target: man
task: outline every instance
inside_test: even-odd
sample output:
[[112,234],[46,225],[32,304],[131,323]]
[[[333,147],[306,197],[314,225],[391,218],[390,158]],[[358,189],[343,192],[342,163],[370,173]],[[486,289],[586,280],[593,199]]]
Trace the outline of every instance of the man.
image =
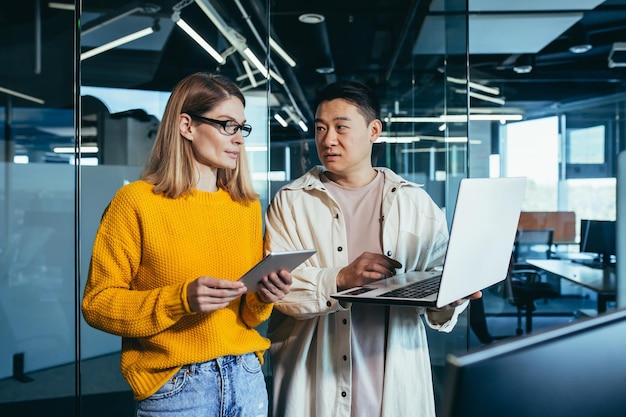
[[[450,332],[467,303],[461,300],[443,309],[429,309],[341,303],[329,296],[337,291],[410,270],[429,270],[442,265],[448,238],[447,224],[443,213],[422,188],[401,178],[390,169],[372,167],[372,146],[382,131],[377,98],[367,86],[353,82],[338,82],[325,87],[316,99],[315,139],[321,166],[315,167],[298,179],[279,190],[267,211],[265,248],[269,251],[315,248],[318,252],[304,264],[292,272],[293,282],[289,295],[277,303],[269,325],[270,349],[274,383],[274,417],[418,417],[435,415],[434,398],[427,340],[422,315],[430,327],[446,332]],[[470,298],[480,297],[480,292]]]

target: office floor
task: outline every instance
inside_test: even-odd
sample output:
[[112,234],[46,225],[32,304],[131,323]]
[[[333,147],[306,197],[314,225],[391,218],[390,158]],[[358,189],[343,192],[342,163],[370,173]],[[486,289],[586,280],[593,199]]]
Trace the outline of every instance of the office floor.
[[[37,417],[62,415],[67,416],[78,415],[78,406],[82,411],[80,416],[93,417],[131,417],[133,413],[133,405],[132,394],[119,372],[119,353],[83,361],[81,369],[81,391],[83,396],[80,404],[76,404],[74,383],[76,379],[74,366],[64,366],[27,374],[33,381],[24,383],[11,378],[0,380],[0,416],[6,417],[21,416]],[[534,331],[560,325],[575,319],[577,312],[594,310],[595,300],[588,295],[575,294],[537,303],[537,308],[533,320]],[[487,327],[495,343],[515,335],[516,324],[515,308],[507,303],[499,294],[485,290],[483,298]],[[443,369],[433,369],[435,390],[440,391],[443,385]],[[469,348],[483,345],[474,334],[470,332]]]

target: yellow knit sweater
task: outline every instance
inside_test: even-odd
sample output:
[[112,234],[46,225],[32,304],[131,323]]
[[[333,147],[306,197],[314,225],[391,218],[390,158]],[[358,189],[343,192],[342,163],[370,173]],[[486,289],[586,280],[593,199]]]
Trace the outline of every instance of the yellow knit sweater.
[[122,337],[121,370],[138,400],[149,397],[185,364],[202,362],[222,356],[256,352],[260,360],[270,341],[253,329],[269,317],[273,305],[261,302],[252,292],[232,302],[227,307],[211,313],[191,313],[186,296],[188,283],[203,275],[235,281],[262,258],[262,222],[260,202],[246,204],[234,202],[226,191],[220,190],[213,193],[196,191],[190,196],[172,199],[152,193],[152,185],[140,180],[121,187],[105,211],[95,239],[89,273],[82,304],[83,315],[91,326]]

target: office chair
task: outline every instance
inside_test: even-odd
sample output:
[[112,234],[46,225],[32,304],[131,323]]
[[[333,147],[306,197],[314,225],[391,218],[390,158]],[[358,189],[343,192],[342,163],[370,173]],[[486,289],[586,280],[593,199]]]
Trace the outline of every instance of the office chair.
[[469,307],[469,322],[470,328],[476,336],[481,344],[488,344],[493,342],[494,338],[488,330],[483,298],[481,298],[470,300]]
[[526,263],[526,259],[550,259],[552,254],[553,230],[533,229],[519,229],[516,235],[508,275],[505,281],[505,290],[508,301],[517,308],[517,325],[516,334],[521,335],[524,331],[522,327],[522,320],[525,316],[525,333],[532,333],[532,321],[533,313],[536,309],[536,301],[542,299],[553,299],[560,295],[559,289],[544,280],[546,274]]

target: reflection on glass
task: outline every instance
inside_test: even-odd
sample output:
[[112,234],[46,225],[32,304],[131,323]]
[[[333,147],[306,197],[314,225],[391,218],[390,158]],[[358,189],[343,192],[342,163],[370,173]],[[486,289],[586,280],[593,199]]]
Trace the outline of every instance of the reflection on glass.
[[55,148],[63,146],[75,147],[73,56],[74,49],[73,12],[66,10],[52,9],[38,1],[34,2],[1,3],[0,15],[5,17],[0,28],[1,38],[5,40],[0,47],[0,194],[0,334],[0,415],[27,415],[26,406],[42,403],[42,411],[50,406],[46,401],[57,400],[59,413],[71,416],[75,407],[72,399],[76,391],[76,314],[75,291],[78,284],[75,269],[75,214],[76,171],[73,165],[74,155],[56,152]]
[[603,164],[605,161],[605,125],[600,125],[591,127],[578,129],[569,129],[567,133],[567,162],[571,164]]

